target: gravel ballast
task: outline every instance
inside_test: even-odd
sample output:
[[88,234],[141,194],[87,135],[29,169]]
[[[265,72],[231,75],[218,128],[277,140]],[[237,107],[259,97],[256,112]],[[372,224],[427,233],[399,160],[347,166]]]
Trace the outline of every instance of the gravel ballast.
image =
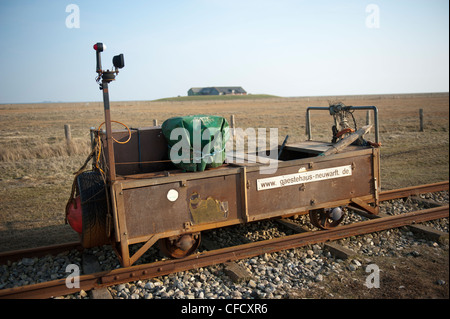
[[[252,275],[245,280],[236,283],[227,275],[222,264],[172,274],[147,280],[142,280],[114,286],[108,288],[113,298],[124,299],[254,299],[266,298],[273,299],[295,298],[293,291],[312,289],[325,283],[330,276],[347,277],[352,273],[365,268],[374,257],[399,257],[407,255],[414,257],[420,256],[420,247],[426,246],[436,250],[448,250],[448,244],[431,241],[414,234],[406,227],[397,228],[366,235],[347,238],[335,242],[355,252],[355,257],[344,260],[336,258],[321,243],[236,261],[238,265]],[[81,268],[82,254],[75,250],[54,256],[48,256],[40,258],[24,258],[19,261],[0,266],[0,289],[9,288],[68,277],[67,266],[74,263]],[[265,221],[210,231],[206,234],[208,238],[214,238],[214,243],[218,248],[278,237],[294,233],[273,221]],[[426,208],[426,204],[409,199],[405,201],[400,199],[381,203],[381,212],[391,215]],[[103,270],[121,267],[115,255],[109,246],[86,250],[91,254],[96,256]],[[448,217],[440,220],[423,223],[438,230],[449,233]],[[421,196],[426,199],[441,203],[448,203],[448,192],[440,192]],[[162,258],[156,248],[151,248],[137,263],[143,263]],[[312,229],[307,216],[301,216],[291,220],[306,228]],[[366,219],[356,214],[351,213],[346,216],[344,223],[349,223]],[[82,291],[64,298],[90,298],[86,292]],[[447,284],[448,278],[439,278],[441,283]],[[204,250],[206,246],[201,246],[200,251]]]

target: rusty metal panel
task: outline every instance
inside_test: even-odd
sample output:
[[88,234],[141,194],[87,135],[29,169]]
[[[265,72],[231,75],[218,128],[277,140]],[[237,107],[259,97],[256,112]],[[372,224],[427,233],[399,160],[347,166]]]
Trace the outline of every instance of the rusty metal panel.
[[[131,129],[131,138],[127,143],[123,144],[114,142],[114,155],[117,175],[131,175],[135,174],[162,171],[175,168],[169,160],[168,155],[168,148],[167,143],[163,135],[160,127],[147,127],[149,128]],[[128,130],[117,130],[112,133],[113,137],[122,143],[128,139],[129,135]],[[104,134],[102,137],[103,146],[107,155],[107,145]]]
[[233,220],[237,220],[241,208],[240,195],[241,190],[240,183],[240,178],[238,174],[221,176],[169,183],[137,188],[123,189],[124,207],[128,237],[130,239],[146,236],[153,234],[184,230],[189,233],[189,227]]
[[214,222],[226,220],[228,216],[228,201],[221,201],[210,196],[204,199],[201,198],[201,195],[196,192],[191,194],[189,202],[189,211],[192,217],[192,224],[198,224],[210,222]]
[[[372,160],[372,154],[355,156],[350,152],[347,157],[314,162],[310,164],[298,165],[279,168],[275,174],[262,174],[258,171],[248,172],[247,177],[250,184],[248,191],[248,213],[251,221],[256,215],[259,220],[262,216],[273,217],[278,211],[281,215],[284,211],[293,210],[297,208],[305,208],[312,209],[325,206],[329,203],[337,202],[371,194],[375,194],[373,180],[374,176]],[[258,182],[277,180],[276,187],[266,189],[262,187],[258,190]]]
[[[198,223],[205,223],[214,221],[219,222],[227,220],[235,220],[240,217],[241,205],[241,201],[240,197],[241,189],[240,178],[239,174],[233,174],[209,178],[193,180],[189,181],[187,186],[188,190],[186,191],[190,194],[191,214],[200,215],[192,209],[192,205],[195,194],[198,194],[201,200],[208,200],[208,198],[215,200],[220,209],[216,214],[214,214],[215,217],[209,219],[204,217],[197,218]],[[193,220],[193,224],[195,225],[197,221]]]
[[[139,188],[127,189],[123,191],[124,207],[128,236],[129,239],[136,237],[144,236],[166,231],[175,228],[182,228],[184,222],[190,221],[187,218],[187,204],[180,199],[186,197],[185,189],[181,188],[178,182],[177,183],[165,184]],[[172,189],[178,192],[178,199],[174,201],[169,200],[167,196]]]

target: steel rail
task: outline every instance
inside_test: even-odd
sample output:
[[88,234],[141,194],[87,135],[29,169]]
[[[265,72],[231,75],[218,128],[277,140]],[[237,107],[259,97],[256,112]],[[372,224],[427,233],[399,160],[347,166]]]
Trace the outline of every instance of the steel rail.
[[0,298],[47,298],[75,293],[82,289],[86,291],[97,288],[104,287],[126,282],[152,278],[176,272],[223,263],[229,261],[253,257],[266,253],[270,253],[282,250],[295,248],[311,244],[335,240],[347,237],[361,235],[388,229],[400,227],[435,219],[449,217],[449,205],[438,207],[365,221],[341,226],[328,230],[315,231],[297,234],[274,239],[225,248],[192,255],[182,259],[174,259],[155,262],[148,264],[116,269],[88,275],[79,276],[80,288],[66,288],[66,279],[62,279],[33,285],[0,290]]
[[[74,249],[81,250],[83,249],[80,242],[71,242],[69,243],[47,246],[11,251],[0,252],[0,264],[4,264],[8,261],[15,261],[25,257],[38,257],[48,255],[55,255],[62,252]],[[449,181],[428,184],[380,192],[380,201],[384,201],[406,197],[425,193],[442,191],[449,189]]]
[[67,243],[54,245],[30,248],[12,251],[0,252],[0,264],[4,264],[9,261],[13,262],[14,261],[27,257],[31,258],[44,256],[47,255],[55,255],[59,253],[69,251],[75,249],[80,251],[84,249],[83,248],[80,242],[71,242]]
[[436,192],[440,191],[449,190],[449,181],[421,185],[398,189],[385,191],[380,192],[380,201],[384,201],[401,198],[420,194]]

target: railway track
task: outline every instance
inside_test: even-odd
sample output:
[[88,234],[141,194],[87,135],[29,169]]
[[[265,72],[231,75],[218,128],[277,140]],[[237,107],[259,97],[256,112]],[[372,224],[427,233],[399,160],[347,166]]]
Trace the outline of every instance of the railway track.
[[[405,226],[449,216],[449,206],[445,205],[428,209],[379,218],[341,226],[328,230],[312,231],[246,244],[204,252],[192,255],[182,259],[174,259],[154,262],[149,264],[138,265],[126,268],[121,268],[79,276],[79,287],[69,289],[66,285],[66,279],[62,279],[30,285],[0,290],[0,298],[48,298],[75,293],[81,290],[87,291],[127,282],[156,277],[172,273],[256,256],[267,253],[335,240],[347,237],[361,235],[388,229]],[[449,189],[448,181],[439,183],[418,186],[383,192],[380,195],[380,200],[383,201],[431,192],[435,192]],[[7,260],[16,260],[25,257],[58,253],[65,249],[71,249],[79,247],[79,243],[68,244],[4,253],[0,254],[0,262],[4,263]]]

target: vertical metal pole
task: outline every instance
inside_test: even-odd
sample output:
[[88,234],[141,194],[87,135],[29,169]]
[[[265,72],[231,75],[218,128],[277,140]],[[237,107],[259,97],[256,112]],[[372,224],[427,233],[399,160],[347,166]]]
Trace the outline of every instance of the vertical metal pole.
[[378,111],[377,107],[373,106],[367,107],[371,109],[372,109],[374,113],[374,117],[375,133],[375,142],[378,143],[380,142],[379,133],[378,115]]
[[107,158],[108,172],[108,176],[111,183],[115,181],[116,177],[115,165],[114,154],[112,134],[111,122],[110,113],[110,105],[108,88],[108,84],[106,81],[102,81],[103,94],[104,108],[105,117],[106,135],[107,148],[108,154]]
[[306,133],[308,137],[308,141],[312,139],[311,129],[310,116],[310,108],[307,108],[306,115]]

